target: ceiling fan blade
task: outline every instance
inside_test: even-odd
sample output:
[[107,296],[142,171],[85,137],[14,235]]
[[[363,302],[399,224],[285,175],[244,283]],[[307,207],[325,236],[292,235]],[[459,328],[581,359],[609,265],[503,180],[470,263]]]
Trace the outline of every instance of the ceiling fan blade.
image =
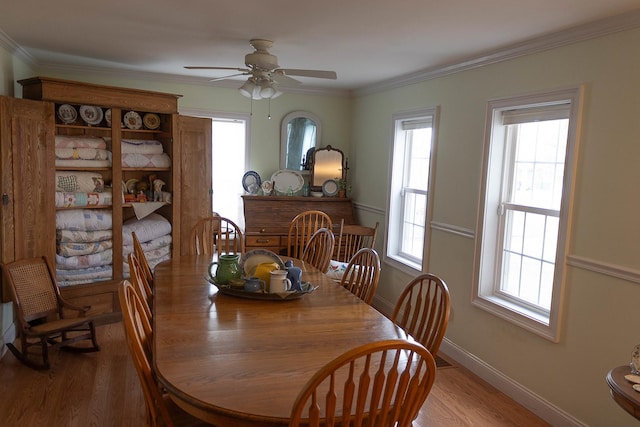
[[337,79],[337,75],[335,71],[312,70],[294,69],[279,69],[274,71],[281,72],[288,76],[295,76],[308,77],[330,79]]
[[221,77],[215,78],[208,80],[211,82],[223,80],[238,76],[248,75],[251,74],[247,72],[243,72],[241,73],[237,73]]
[[302,83],[297,80],[287,76],[279,70],[277,70],[273,72],[271,76],[272,80],[279,84],[292,86],[290,85],[299,85]]
[[200,66],[186,66],[183,68],[189,69],[193,69],[218,70],[232,70],[241,72],[245,73],[250,71],[250,70],[246,68],[230,67],[222,67]]

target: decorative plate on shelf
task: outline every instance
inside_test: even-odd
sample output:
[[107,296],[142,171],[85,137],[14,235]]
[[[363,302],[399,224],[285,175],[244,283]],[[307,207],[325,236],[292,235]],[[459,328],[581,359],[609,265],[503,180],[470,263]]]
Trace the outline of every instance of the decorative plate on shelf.
[[338,193],[339,189],[339,187],[337,181],[333,179],[329,179],[324,182],[322,186],[322,191],[324,195],[330,197],[334,196]]
[[76,109],[72,106],[68,104],[63,104],[58,107],[58,112],[57,114],[60,120],[65,124],[70,124],[76,121],[77,117],[77,113]]
[[89,125],[96,125],[100,124],[103,119],[103,113],[101,107],[82,105],[79,109],[79,113],[81,118]]
[[285,265],[281,258],[275,253],[271,251],[262,249],[254,249],[243,254],[239,262],[239,266],[241,273],[245,276],[254,276],[256,268],[259,264],[268,263],[276,263],[280,269],[285,270]]
[[261,178],[257,172],[253,171],[247,171],[243,176],[242,180],[242,184],[245,191],[251,194],[257,194],[260,188],[262,183]]
[[126,127],[133,130],[137,130],[141,128],[142,126],[142,119],[138,113],[134,111],[128,111],[124,116],[124,122]]
[[288,195],[289,191],[294,194],[301,190],[304,184],[304,178],[299,172],[292,170],[284,169],[275,172],[270,179],[273,183],[273,187],[277,194],[284,195]]
[[144,125],[147,129],[154,130],[158,128],[160,126],[161,122],[160,118],[157,114],[153,113],[146,113],[143,117],[143,121]]
[[107,109],[104,114],[106,123],[110,127],[112,123],[111,116],[112,118],[112,113],[111,109]]

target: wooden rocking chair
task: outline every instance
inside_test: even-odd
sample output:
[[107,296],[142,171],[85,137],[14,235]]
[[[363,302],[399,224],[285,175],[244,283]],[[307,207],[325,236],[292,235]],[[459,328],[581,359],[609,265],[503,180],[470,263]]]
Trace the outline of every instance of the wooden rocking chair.
[[[78,307],[70,304],[63,300],[55,280],[52,268],[44,257],[19,260],[1,265],[13,296],[19,328],[21,348],[19,349],[11,343],[6,343],[9,350],[25,365],[38,370],[49,369],[48,349],[49,345],[76,352],[94,352],[100,350],[96,339],[94,323],[97,317],[85,317],[89,307]],[[41,346],[41,364],[30,357],[30,347]],[[73,346],[69,345],[84,340],[91,340],[91,346]],[[76,311],[76,317],[70,317],[67,313]]]

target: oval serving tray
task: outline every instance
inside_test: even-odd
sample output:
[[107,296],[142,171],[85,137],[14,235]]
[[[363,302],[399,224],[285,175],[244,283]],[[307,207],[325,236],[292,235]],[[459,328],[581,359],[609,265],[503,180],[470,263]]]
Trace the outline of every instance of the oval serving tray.
[[279,301],[286,301],[300,299],[305,295],[314,291],[318,287],[314,287],[311,283],[306,282],[301,284],[303,291],[301,292],[297,291],[280,293],[251,292],[233,288],[229,286],[219,285],[212,279],[207,277],[206,280],[218,288],[219,292],[225,295],[248,299],[258,300]]
[[298,171],[284,169],[277,171],[272,175],[271,180],[273,183],[273,189],[275,190],[277,195],[287,195],[290,189],[294,194],[301,190],[304,184],[304,178]]

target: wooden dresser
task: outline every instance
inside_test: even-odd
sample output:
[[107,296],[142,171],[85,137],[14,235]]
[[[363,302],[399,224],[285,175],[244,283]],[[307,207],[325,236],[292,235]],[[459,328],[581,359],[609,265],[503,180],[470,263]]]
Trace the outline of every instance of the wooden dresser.
[[357,224],[355,217],[351,199],[326,197],[319,198],[309,197],[271,196],[259,196],[243,195],[244,208],[246,245],[246,251],[259,248],[267,249],[277,253],[286,251],[289,225],[291,221],[297,214],[309,210],[319,210],[328,214],[332,218],[334,234],[338,232],[341,219],[345,219],[345,224]]

